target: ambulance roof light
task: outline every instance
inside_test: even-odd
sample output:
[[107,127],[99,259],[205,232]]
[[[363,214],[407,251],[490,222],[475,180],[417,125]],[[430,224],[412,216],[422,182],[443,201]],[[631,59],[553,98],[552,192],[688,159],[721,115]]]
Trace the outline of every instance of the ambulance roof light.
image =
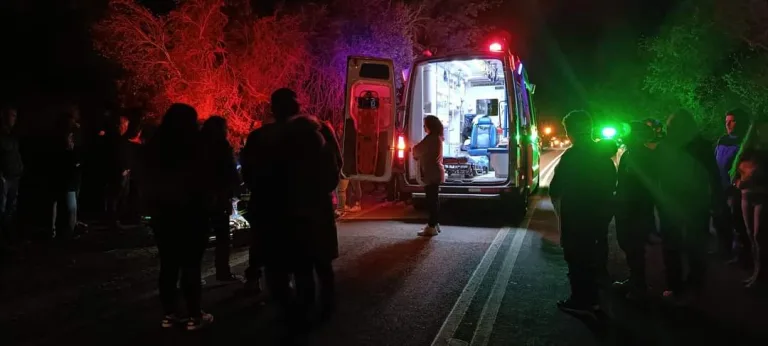
[[496,42],[492,43],[491,43],[489,47],[489,50],[493,52],[501,52],[502,50],[502,46],[500,43]]

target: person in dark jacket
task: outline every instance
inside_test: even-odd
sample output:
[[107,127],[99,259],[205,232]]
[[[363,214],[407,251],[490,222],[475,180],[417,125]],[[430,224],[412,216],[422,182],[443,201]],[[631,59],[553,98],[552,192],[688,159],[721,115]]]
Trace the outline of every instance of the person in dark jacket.
[[[328,318],[335,308],[335,276],[332,263],[338,256],[338,239],[336,223],[331,221],[329,217],[334,213],[323,212],[323,209],[327,209],[327,204],[325,200],[318,199],[318,204],[322,209],[318,209],[318,226],[314,233],[317,235],[317,245],[313,259],[315,271],[320,285],[321,311],[322,318]],[[320,131],[326,143],[325,147],[326,155],[330,155],[336,167],[328,167],[334,169],[341,176],[343,161],[340,148],[331,124],[327,122],[323,122]]]
[[565,260],[568,265],[571,297],[556,304],[563,311],[589,317],[596,317],[594,313],[600,309],[598,293],[597,278],[599,266],[600,241],[606,233],[613,214],[610,210],[616,186],[616,166],[606,150],[592,139],[593,125],[591,116],[585,111],[573,111],[564,118],[563,123],[567,134],[573,144],[562,156],[552,179],[549,192],[559,218],[561,236],[560,240]]
[[420,236],[433,236],[438,235],[441,231],[439,224],[439,187],[445,180],[445,169],[443,163],[443,151],[444,129],[443,125],[440,119],[435,116],[428,116],[424,118],[424,129],[427,136],[414,146],[412,154],[414,159],[418,161],[421,174],[421,178],[425,185],[424,189],[425,193],[426,202],[428,206],[429,214],[427,225],[420,231],[416,234]]
[[52,195],[55,205],[54,228],[57,240],[69,240],[77,237],[74,232],[77,225],[78,195],[81,181],[81,147],[79,141],[79,131],[78,116],[75,110],[61,114],[54,129],[53,138],[53,149],[51,159],[53,163],[53,172]]
[[631,133],[627,138],[626,149],[621,158],[618,170],[616,227],[618,243],[625,255],[630,274],[628,280],[616,282],[613,286],[624,293],[628,299],[636,299],[645,297],[647,289],[645,270],[646,270],[645,247],[651,233],[655,228],[655,207],[652,192],[656,184],[654,151],[646,144],[654,142],[655,134],[653,128],[641,122],[632,122],[631,127]]
[[129,129],[129,118],[125,116],[120,116],[117,120],[117,126],[111,126],[105,136],[107,138],[109,147],[109,154],[108,158],[109,162],[107,186],[107,212],[110,224],[115,227],[121,227],[121,218],[124,214],[127,205],[129,190],[130,172],[129,141],[126,135]]
[[185,104],[174,104],[167,111],[157,132],[147,145],[146,156],[147,181],[148,185],[147,203],[151,220],[151,226],[157,242],[160,260],[160,270],[159,289],[165,315],[162,321],[162,326],[167,328],[172,327],[181,321],[177,314],[177,283],[180,278],[189,317],[186,324],[187,330],[196,330],[213,322],[213,316],[202,311],[201,306],[201,266],[202,258],[207,242],[208,231],[207,226],[206,189],[203,180],[203,162],[201,153],[196,110],[190,106]]
[[[691,302],[701,291],[704,281],[709,234],[710,216],[714,206],[720,203],[723,193],[719,172],[715,159],[711,154],[711,145],[700,136],[693,116],[685,110],[679,110],[670,116],[667,123],[667,137],[657,146],[658,160],[658,167],[664,167],[664,172],[658,175],[659,189],[655,198],[658,207],[661,232],[663,239],[663,254],[666,271],[667,289],[664,293],[664,298],[672,303],[682,305]],[[687,279],[683,275],[683,256],[687,259],[689,268]]]
[[19,149],[19,142],[13,130],[16,124],[17,114],[16,110],[12,108],[0,109],[0,182],[2,185],[0,187],[0,232],[7,242],[12,242],[16,239],[14,219],[15,215],[20,180],[23,173],[24,168]]
[[[301,115],[295,92],[289,89],[279,89],[272,95],[271,106],[275,122],[254,130],[249,136],[241,155],[243,180],[251,191],[270,198],[252,198],[249,202],[248,213],[251,220],[258,220],[263,226],[258,231],[261,244],[255,244],[261,252],[265,270],[265,279],[270,292],[288,314],[290,325],[294,327],[295,337],[306,337],[308,329],[307,313],[314,299],[315,292],[313,272],[314,260],[318,258],[334,258],[338,256],[336,241],[327,236],[325,227],[336,227],[330,194],[338,184],[339,177],[338,162],[332,150],[328,150],[319,122],[315,118]],[[290,289],[289,284],[291,273],[295,280],[296,292],[295,299]],[[334,244],[324,244],[322,240],[331,240]]]
[[737,109],[726,112],[725,121],[726,134],[720,137],[715,148],[715,157],[718,169],[720,185],[724,195],[724,199],[720,205],[715,222],[718,238],[720,252],[733,263],[749,264],[750,253],[749,240],[743,220],[741,208],[741,197],[738,189],[733,188],[730,172],[737,154],[740,148],[750,121],[749,114],[742,110]]
[[[607,267],[609,254],[608,229],[606,228],[604,233],[599,235],[596,249],[597,261],[597,269],[596,273],[598,281],[601,285],[611,285],[611,278]],[[597,155],[611,159],[613,161],[616,157],[620,146],[617,140],[613,139],[601,139],[595,142],[595,146],[598,152]],[[612,208],[608,217],[609,221],[614,215],[615,208]]]
[[226,120],[220,116],[212,116],[203,123],[201,131],[204,166],[204,175],[203,182],[208,188],[209,207],[211,211],[209,220],[210,226],[214,231],[216,238],[216,249],[215,264],[217,281],[240,281],[240,278],[232,274],[229,262],[231,241],[230,240],[230,217],[232,213],[232,201],[240,185],[240,179],[234,155],[234,151],[227,138],[228,128]]

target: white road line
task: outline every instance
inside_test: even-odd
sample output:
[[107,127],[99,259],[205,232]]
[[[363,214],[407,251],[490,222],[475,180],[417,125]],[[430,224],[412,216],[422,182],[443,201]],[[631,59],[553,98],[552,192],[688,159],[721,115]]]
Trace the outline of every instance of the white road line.
[[480,316],[475,332],[469,346],[485,346],[487,345],[494,327],[500,306],[506,292],[507,286],[525,237],[527,233],[524,228],[516,233],[504,259],[503,265],[497,276],[490,294],[486,301]]
[[432,346],[448,346],[457,344],[451,340],[465,315],[488,271],[500,248],[510,231],[510,227],[503,227],[497,234],[470,278],[462,292],[432,343]]
[[557,162],[558,164],[560,160],[559,156],[557,159],[552,162],[555,164],[552,169],[548,170],[544,176],[540,177],[542,186],[548,186],[550,185],[555,173],[555,169]]
[[527,234],[527,229],[538,206],[541,201],[537,198],[532,200],[532,206],[521,224],[507,252],[501,269],[498,273],[491,292],[485,303],[473,336],[469,345],[474,346],[476,345],[483,346],[487,345],[493,330],[501,303],[505,294],[509,279],[513,270],[522,245]]
[[562,156],[565,152],[566,151],[561,151],[558,155],[549,162],[545,167],[540,170],[540,175],[545,174],[551,171],[554,171],[554,169]]
[[[509,227],[504,227],[500,231],[484,255],[455,304],[432,343],[432,346],[466,346],[470,344],[465,341],[453,338],[458,328],[483,281],[502,244],[511,230]],[[510,275],[527,231],[526,230],[540,201],[538,198],[532,198],[531,207],[519,228],[515,230],[515,236],[505,257],[504,268],[508,267],[511,261]],[[496,288],[495,283],[493,291],[500,291],[502,295],[495,304],[497,305],[491,321],[487,315],[494,308],[489,308],[488,300],[484,307],[481,317],[486,315],[485,320],[491,322],[488,336],[492,330],[504,290]],[[500,276],[504,271],[502,268],[496,280],[497,284]],[[514,259],[510,259],[510,253],[514,253]],[[508,280],[509,275],[506,276],[505,285]]]

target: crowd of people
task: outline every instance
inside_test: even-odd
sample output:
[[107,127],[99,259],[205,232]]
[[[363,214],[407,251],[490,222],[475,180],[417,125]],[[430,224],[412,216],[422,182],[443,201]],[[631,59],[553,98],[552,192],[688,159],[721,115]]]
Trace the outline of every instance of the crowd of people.
[[[197,111],[187,104],[174,104],[166,111],[158,128],[146,141],[130,116],[113,117],[98,135],[106,150],[97,175],[102,191],[100,199],[107,223],[116,228],[148,215],[160,257],[159,291],[164,313],[162,327],[184,326],[187,330],[199,330],[214,321],[201,307],[201,262],[212,229],[217,239],[215,263],[217,280],[241,282],[229,267],[230,223],[234,200],[243,187],[269,197],[251,199],[243,216],[259,229],[252,232],[249,267],[245,272],[245,288],[260,293],[263,282],[282,309],[290,338],[305,338],[312,325],[312,315],[324,320],[332,314],[335,298],[333,260],[339,256],[336,221],[341,214],[359,207],[361,196],[360,181],[348,180],[340,148],[344,140],[330,123],[302,114],[295,92],[283,88],[271,95],[272,120],[253,131],[238,154],[229,142],[227,121],[221,116],[211,116],[200,126]],[[753,274],[743,281],[748,289],[764,285],[767,276],[760,270],[766,258],[759,229],[766,193],[765,159],[768,148],[768,121],[752,120],[741,110],[728,111],[724,119],[727,132],[714,147],[700,135],[692,114],[682,110],[671,115],[664,126],[655,119],[633,122],[617,166],[614,160],[619,146],[612,140],[595,141],[592,118],[586,111],[573,111],[562,122],[573,145],[561,157],[549,189],[560,223],[561,243],[568,266],[571,296],[557,304],[563,311],[592,316],[600,311],[599,283],[607,277],[608,226],[615,217],[618,242],[625,255],[630,277],[612,285],[631,300],[648,299],[645,259],[646,245],[653,236],[661,236],[667,285],[662,298],[679,306],[692,302],[703,288],[710,248],[710,220],[716,226],[719,251],[731,263],[751,268]],[[77,236],[81,164],[79,113],[73,108],[61,115],[52,133],[35,142],[45,150],[25,150],[14,131],[17,115],[15,109],[7,107],[0,112],[0,225],[5,244],[19,238],[15,213],[18,196],[36,196],[37,206],[51,207],[53,223],[43,227],[45,238],[71,239]],[[424,179],[429,215],[428,223],[417,235],[432,236],[440,234],[438,191],[445,178],[442,157],[443,125],[432,115],[424,120],[427,136],[412,149]],[[179,291],[184,294],[186,318],[182,318],[177,302]],[[350,185],[355,192],[351,203],[345,198]]]
[[[699,297],[704,287],[709,253],[717,252],[730,263],[744,265],[754,273],[744,281],[745,287],[754,288],[765,284],[766,274],[760,270],[766,255],[759,250],[765,242],[759,230],[760,221],[763,217],[762,205],[766,191],[765,171],[768,130],[764,120],[752,120],[742,110],[731,110],[725,116],[726,133],[714,146],[703,138],[692,115],[683,109],[668,116],[665,133],[660,122],[650,119],[631,123],[629,135],[624,138],[625,150],[619,159],[618,166],[613,161],[617,152],[616,141],[594,141],[592,117],[585,111],[570,112],[562,122],[573,144],[563,155],[555,171],[549,192],[560,221],[561,243],[569,272],[571,296],[557,304],[563,311],[594,317],[600,311],[599,284],[609,277],[606,266],[608,253],[607,235],[610,222],[615,217],[618,242],[625,255],[630,274],[628,279],[616,282],[612,285],[630,300],[643,300],[650,298],[646,274],[646,246],[656,234],[661,237],[666,286],[662,295],[663,300],[678,306],[692,303]],[[711,225],[715,226],[718,249],[711,248]]]
[[[280,89],[273,94],[271,102],[273,121],[254,130],[238,154],[228,140],[228,126],[225,118],[213,114],[201,124],[196,110],[189,105],[175,104],[170,107],[151,136],[142,135],[140,119],[129,114],[110,115],[89,140],[89,150],[83,150],[79,112],[73,106],[60,113],[54,130],[36,136],[20,136],[14,129],[18,113],[10,106],[0,111],[0,227],[3,249],[26,242],[55,239],[68,244],[91,227],[79,221],[83,210],[78,210],[82,182],[88,180],[89,186],[96,186],[98,206],[95,210],[107,230],[121,230],[147,219],[157,244],[160,262],[159,293],[164,313],[161,325],[168,328],[178,326],[195,331],[213,322],[213,317],[201,308],[202,258],[212,232],[216,235],[215,277],[220,281],[242,282],[230,269],[230,218],[234,201],[244,188],[271,197],[251,199],[242,215],[257,229],[251,231],[250,267],[245,271],[245,288],[256,295],[265,284],[274,299],[280,303],[292,339],[307,335],[315,309],[320,320],[329,317],[334,308],[334,277],[332,262],[338,255],[334,193],[340,185],[342,160],[335,132],[330,124],[302,114],[294,92],[288,89]],[[340,211],[359,209],[360,197],[348,204],[341,198]],[[30,220],[16,220],[17,197]],[[48,226],[40,215],[41,210],[51,210]],[[177,303],[180,292],[187,308],[181,310]],[[359,183],[345,182],[360,193]],[[316,284],[320,286],[319,302],[315,301]]]
[[[263,279],[271,295],[283,309],[286,325],[292,328],[291,337],[304,336],[311,325],[310,313],[315,305],[315,273],[320,292],[319,317],[328,317],[333,308],[334,278],[331,262],[339,255],[332,193],[339,183],[341,164],[340,150],[332,127],[309,116],[301,115],[295,92],[281,88],[273,94],[271,103],[274,122],[263,125],[250,134],[239,156],[242,169],[238,175],[234,152],[226,138],[227,123],[222,117],[211,116],[199,131],[195,108],[182,104],[173,104],[164,116],[156,134],[146,144],[147,207],[160,255],[160,294],[165,314],[161,325],[168,328],[184,322],[188,330],[197,330],[212,322],[214,317],[200,308],[201,262],[207,239],[208,226],[223,227],[231,211],[233,198],[238,190],[241,177],[247,187],[271,198],[250,199],[245,217],[253,224],[259,224],[251,245],[250,268],[246,271],[247,287],[259,290]],[[217,253],[217,275],[232,276],[228,266],[228,254]],[[187,317],[181,320],[176,304],[178,280],[186,302]],[[291,184],[275,184],[289,180]]]

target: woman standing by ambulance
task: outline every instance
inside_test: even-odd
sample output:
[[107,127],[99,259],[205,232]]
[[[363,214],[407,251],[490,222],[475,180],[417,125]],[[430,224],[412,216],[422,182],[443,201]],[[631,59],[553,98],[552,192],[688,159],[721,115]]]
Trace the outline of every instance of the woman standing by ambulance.
[[434,236],[441,232],[438,221],[439,207],[439,185],[443,183],[445,178],[445,172],[443,164],[443,139],[444,127],[440,120],[435,116],[430,115],[424,118],[424,129],[427,134],[426,137],[413,148],[413,158],[419,161],[419,165],[421,173],[421,178],[425,185],[425,191],[427,207],[429,212],[429,217],[427,226],[421,231],[417,233],[420,236]]

